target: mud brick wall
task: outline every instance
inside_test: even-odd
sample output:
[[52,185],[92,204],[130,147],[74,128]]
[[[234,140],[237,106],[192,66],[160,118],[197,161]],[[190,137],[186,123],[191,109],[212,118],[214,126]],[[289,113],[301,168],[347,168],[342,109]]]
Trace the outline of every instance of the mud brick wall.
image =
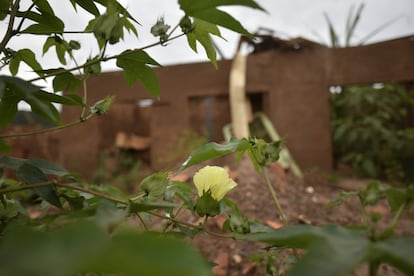
[[[247,95],[259,95],[261,108],[270,118],[281,136],[285,138],[287,145],[293,156],[303,169],[318,168],[329,171],[332,167],[332,153],[330,129],[329,86],[385,81],[402,82],[414,80],[414,41],[409,37],[360,47],[333,49],[308,41],[298,47],[278,47],[249,56],[247,68]],[[155,168],[161,168],[168,164],[163,164],[163,156],[168,152],[173,151],[180,136],[190,128],[208,135],[211,140],[223,141],[221,127],[230,122],[228,103],[229,74],[232,61],[221,61],[217,70],[209,63],[199,63],[168,66],[157,70],[161,88],[161,99],[153,104],[143,120],[139,120],[139,113],[135,106],[128,116],[127,104],[135,105],[138,100],[152,97],[140,84],[131,89],[125,85],[121,72],[109,72],[91,80],[88,84],[89,97],[92,101],[97,100],[106,95],[116,95],[116,102],[125,104],[119,109],[115,108],[102,118],[96,119],[75,130],[77,137],[83,137],[85,133],[89,133],[94,137],[85,139],[78,148],[69,147],[72,156],[87,154],[87,158],[79,161],[84,163],[93,164],[94,155],[104,148],[113,144],[116,132],[121,130],[138,133],[138,124],[147,124],[148,134],[151,138],[151,162]],[[74,119],[65,108],[63,113],[65,120]],[[64,138],[72,140],[69,135]],[[125,116],[118,115],[125,112]]]
[[[333,49],[305,40],[283,41],[278,39],[271,48],[249,56],[247,63],[247,93],[254,103],[254,110],[261,110],[267,114],[286,143],[293,156],[304,170],[315,168],[326,170],[332,169],[332,153],[330,127],[329,86],[334,85],[345,85],[386,81],[395,82],[414,82],[414,41],[412,36],[393,40],[360,47]],[[150,158],[153,167],[159,169],[165,168],[165,154],[175,150],[181,135],[191,129],[207,135],[209,139],[219,142],[223,140],[221,128],[230,122],[228,96],[231,61],[221,61],[217,70],[209,63],[199,63],[168,66],[156,69],[161,87],[161,100],[155,99],[139,84],[132,88],[128,87],[123,80],[122,72],[107,72],[98,77],[91,78],[88,83],[88,102],[92,103],[108,95],[116,96],[115,103],[108,113],[100,118],[94,118],[84,124],[59,132],[40,140],[42,150],[48,149],[48,141],[54,141],[50,149],[54,153],[45,153],[44,157],[54,156],[54,160],[89,177],[96,167],[99,154],[105,149],[114,145],[116,133],[120,131],[151,137]],[[69,107],[65,107],[62,114],[64,123],[79,119],[79,111]],[[32,145],[28,142],[20,141],[19,150],[27,155]],[[138,100],[153,99],[154,105],[143,108],[138,106]]]

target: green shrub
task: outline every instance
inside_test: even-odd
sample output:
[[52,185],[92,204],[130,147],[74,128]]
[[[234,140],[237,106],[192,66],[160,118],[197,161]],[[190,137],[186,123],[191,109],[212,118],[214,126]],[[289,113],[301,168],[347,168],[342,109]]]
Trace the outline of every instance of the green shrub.
[[380,86],[362,85],[345,87],[340,93],[331,93],[332,118],[331,122],[333,135],[334,158],[336,162],[343,162],[351,165],[359,176],[381,178],[391,181],[403,181],[408,182],[413,181],[413,176],[412,164],[414,160],[414,125],[409,120],[410,111],[414,106],[413,92],[402,85],[390,84],[385,84]]

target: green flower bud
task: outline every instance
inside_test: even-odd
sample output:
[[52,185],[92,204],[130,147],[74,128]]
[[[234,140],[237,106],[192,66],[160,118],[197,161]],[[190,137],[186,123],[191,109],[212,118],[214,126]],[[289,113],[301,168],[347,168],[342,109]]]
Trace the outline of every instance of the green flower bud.
[[156,36],[154,37],[161,36],[159,37],[164,36],[166,35],[168,30],[170,27],[170,26],[164,23],[164,19],[165,18],[161,17],[159,18],[158,18],[157,22],[152,26],[150,31],[152,35]]
[[109,42],[111,44],[115,44],[119,42],[119,41],[123,36],[123,25],[121,21],[122,20],[119,20],[112,30],[110,35]]
[[179,24],[183,33],[188,34],[186,33],[191,33],[194,29],[195,27],[191,20],[188,16],[186,16],[181,19]]
[[142,191],[144,191],[147,198],[152,201],[156,200],[164,195],[166,191],[169,181],[166,174],[162,173],[157,173],[149,176],[142,180],[141,184],[140,182],[140,187]]

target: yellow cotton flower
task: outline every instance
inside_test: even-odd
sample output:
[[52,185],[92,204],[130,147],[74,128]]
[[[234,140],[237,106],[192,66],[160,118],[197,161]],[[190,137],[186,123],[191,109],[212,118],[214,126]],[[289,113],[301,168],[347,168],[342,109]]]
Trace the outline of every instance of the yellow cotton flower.
[[197,190],[199,197],[210,190],[212,198],[218,201],[220,201],[225,195],[228,192],[232,189],[237,186],[237,183],[230,178],[227,171],[223,168],[218,166],[206,166],[201,169],[194,175],[193,180]]

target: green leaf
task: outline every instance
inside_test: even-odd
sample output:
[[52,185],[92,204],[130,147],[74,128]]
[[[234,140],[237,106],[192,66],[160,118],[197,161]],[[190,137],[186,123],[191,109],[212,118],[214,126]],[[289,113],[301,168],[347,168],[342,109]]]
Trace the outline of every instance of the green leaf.
[[116,65],[124,70],[124,78],[129,86],[133,87],[137,81],[140,81],[149,92],[155,96],[159,98],[160,89],[157,75],[155,73],[151,67],[147,66],[147,64],[151,65],[160,66],[157,62],[148,55],[145,51],[139,50],[127,50],[122,53],[117,59]]
[[57,75],[53,80],[53,87],[55,92],[68,90],[71,91],[75,91],[80,87],[82,83],[80,79],[76,78],[73,74],[69,72],[65,72],[65,73]]
[[0,126],[7,124],[10,120],[11,116],[16,114],[17,108],[17,103],[20,101],[25,101],[30,105],[33,112],[45,119],[56,124],[60,123],[60,114],[54,105],[49,101],[42,98],[43,93],[39,93],[40,89],[39,87],[31,83],[15,77],[4,76],[0,76],[0,96],[1,100],[0,105],[0,111],[4,112],[6,118],[0,117]]
[[[29,49],[22,49],[17,52],[20,56],[22,61],[28,65],[34,70],[32,71],[39,72],[41,69],[42,71],[42,66],[40,66],[39,62],[37,62],[35,54]],[[41,76],[43,75],[41,74],[37,73]]]
[[367,187],[363,190],[360,191],[360,196],[362,200],[362,202],[364,206],[377,204],[380,199],[384,197],[385,193],[385,189],[379,182],[375,181],[369,183]]
[[407,197],[406,193],[403,192],[396,189],[390,188],[391,189],[387,189],[385,193],[387,198],[388,204],[390,206],[391,212],[395,212],[407,201]]
[[88,58],[86,65],[87,64],[84,68],[85,74],[91,74],[97,76],[101,73],[101,67],[99,59],[100,59],[98,56],[93,58]]
[[57,95],[57,94],[45,92],[46,91],[39,91],[34,93],[37,95],[35,96],[42,100],[67,105],[69,105],[84,106],[83,99],[83,98],[76,94]]
[[0,115],[1,113],[0,120],[0,129],[3,128],[13,120],[18,110],[18,106],[19,98],[11,95],[12,96],[5,96],[1,97],[0,102]]
[[263,8],[254,1],[250,0],[211,0],[207,1],[203,0],[179,0],[180,8],[188,15],[192,16],[194,12],[202,11],[208,9],[215,8],[221,6],[238,5],[260,10],[265,11]]
[[271,163],[276,162],[279,158],[279,153],[281,149],[281,141],[274,141],[267,143],[262,139],[251,138],[249,141],[250,146],[248,152],[250,158],[256,170],[259,171],[261,168],[271,164]]
[[47,38],[43,46],[42,52],[43,56],[52,46],[55,46],[56,42],[56,36],[51,36]]
[[35,4],[38,10],[43,14],[49,14],[54,15],[54,12],[52,8],[49,4],[47,0],[36,0]]
[[76,12],[76,4],[80,6],[85,10],[93,15],[97,16],[101,14],[100,13],[98,9],[93,0],[70,0],[70,1]]
[[8,156],[3,156],[1,157],[0,158],[0,168],[7,168],[16,171],[18,168],[19,167],[24,164],[24,162],[28,159],[16,158]]
[[26,98],[26,100],[25,100],[31,107],[32,112],[33,112],[42,117],[53,123],[58,124],[60,124],[60,114],[58,110],[56,108],[51,102],[45,101],[35,96],[35,97]]
[[10,2],[7,0],[0,0],[0,20],[4,20],[6,17],[8,13],[10,5]]
[[140,24],[135,18],[133,18],[131,14],[117,1],[99,0],[94,0],[94,2],[96,2],[108,8],[112,8],[110,7],[112,4],[118,13],[125,15],[130,19],[135,22],[135,23]]
[[183,182],[172,181],[170,185],[168,187],[165,196],[165,200],[170,201],[174,201],[176,197],[180,198],[188,209],[193,210],[194,208],[193,202],[192,199],[192,189],[187,183]]
[[183,170],[193,165],[212,159],[226,155],[232,153],[239,152],[244,153],[250,146],[248,139],[242,139],[232,138],[227,144],[209,143],[201,147],[191,154],[191,156],[181,165],[180,170]]
[[378,242],[373,245],[371,249],[372,252],[371,255],[374,256],[381,261],[388,263],[399,269],[407,275],[414,275],[414,239],[398,238],[390,238],[390,239],[383,241]]
[[60,63],[64,65],[66,65],[66,61],[65,54],[70,51],[72,50],[72,49],[69,43],[59,36],[55,35],[47,38],[47,39],[43,46],[43,55],[53,46],[55,47],[55,51]]
[[240,22],[233,18],[232,16],[225,12],[217,9],[208,9],[210,10],[204,10],[192,15],[196,18],[201,19],[207,22],[221,26],[241,34],[251,38],[255,37],[243,27]]
[[178,205],[170,202],[162,201],[152,202],[154,201],[129,201],[129,212],[133,214],[134,213],[144,212],[159,209],[166,209],[178,207]]
[[70,173],[65,169],[58,165],[54,163],[52,163],[46,160],[34,158],[33,158],[26,160],[26,163],[34,166],[38,168],[45,174],[60,176],[64,176]]
[[196,42],[198,41],[204,48],[208,58],[212,62],[215,67],[217,67],[216,54],[216,50],[212,40],[210,36],[210,33],[215,35],[221,37],[220,31],[218,29],[216,25],[207,22],[199,19],[194,19],[194,31],[187,33],[187,40],[191,48],[197,53],[197,47]]
[[65,94],[64,97],[68,99],[74,103],[76,103],[76,105],[81,106],[85,106],[84,99],[80,96],[77,94]]
[[[44,183],[49,181],[45,174],[37,167],[29,163],[25,163],[17,169],[16,174],[21,181],[27,184],[35,184]],[[59,208],[62,208],[61,204],[54,188],[51,184],[50,186],[38,187],[33,189],[45,200],[51,204]]]
[[14,224],[8,227],[2,237],[2,241],[0,245],[0,265],[3,275],[82,275],[86,272],[97,272],[91,274],[140,275],[176,275],[189,276],[196,275],[205,276],[210,275],[210,267],[196,251],[182,241],[164,237],[151,233],[140,233],[135,230],[123,229],[110,236],[105,233],[103,229],[89,221],[80,221],[72,225],[59,226],[57,231],[43,232],[27,226]]
[[64,24],[62,20],[54,14],[54,12],[52,8],[49,4],[47,0],[36,0],[35,4],[39,13],[31,12],[33,13],[24,13],[21,17],[26,17],[36,22],[37,23],[29,26],[29,27],[22,31],[22,33],[40,34],[63,33],[64,28]]
[[361,263],[369,257],[371,242],[366,238],[354,231],[334,225],[322,227],[317,227],[305,225],[300,225],[296,226],[286,227],[270,232],[253,234],[244,236],[250,241],[263,242],[276,246],[307,249],[307,254],[297,262],[295,266],[289,271],[289,275],[316,275],[345,275],[349,274]]
[[42,76],[42,69],[41,65],[37,62],[35,55],[30,49],[22,49],[18,51],[13,53],[10,61],[9,68],[10,72],[14,77],[18,72],[19,66],[22,61],[32,68],[34,72],[38,73],[39,76]]

